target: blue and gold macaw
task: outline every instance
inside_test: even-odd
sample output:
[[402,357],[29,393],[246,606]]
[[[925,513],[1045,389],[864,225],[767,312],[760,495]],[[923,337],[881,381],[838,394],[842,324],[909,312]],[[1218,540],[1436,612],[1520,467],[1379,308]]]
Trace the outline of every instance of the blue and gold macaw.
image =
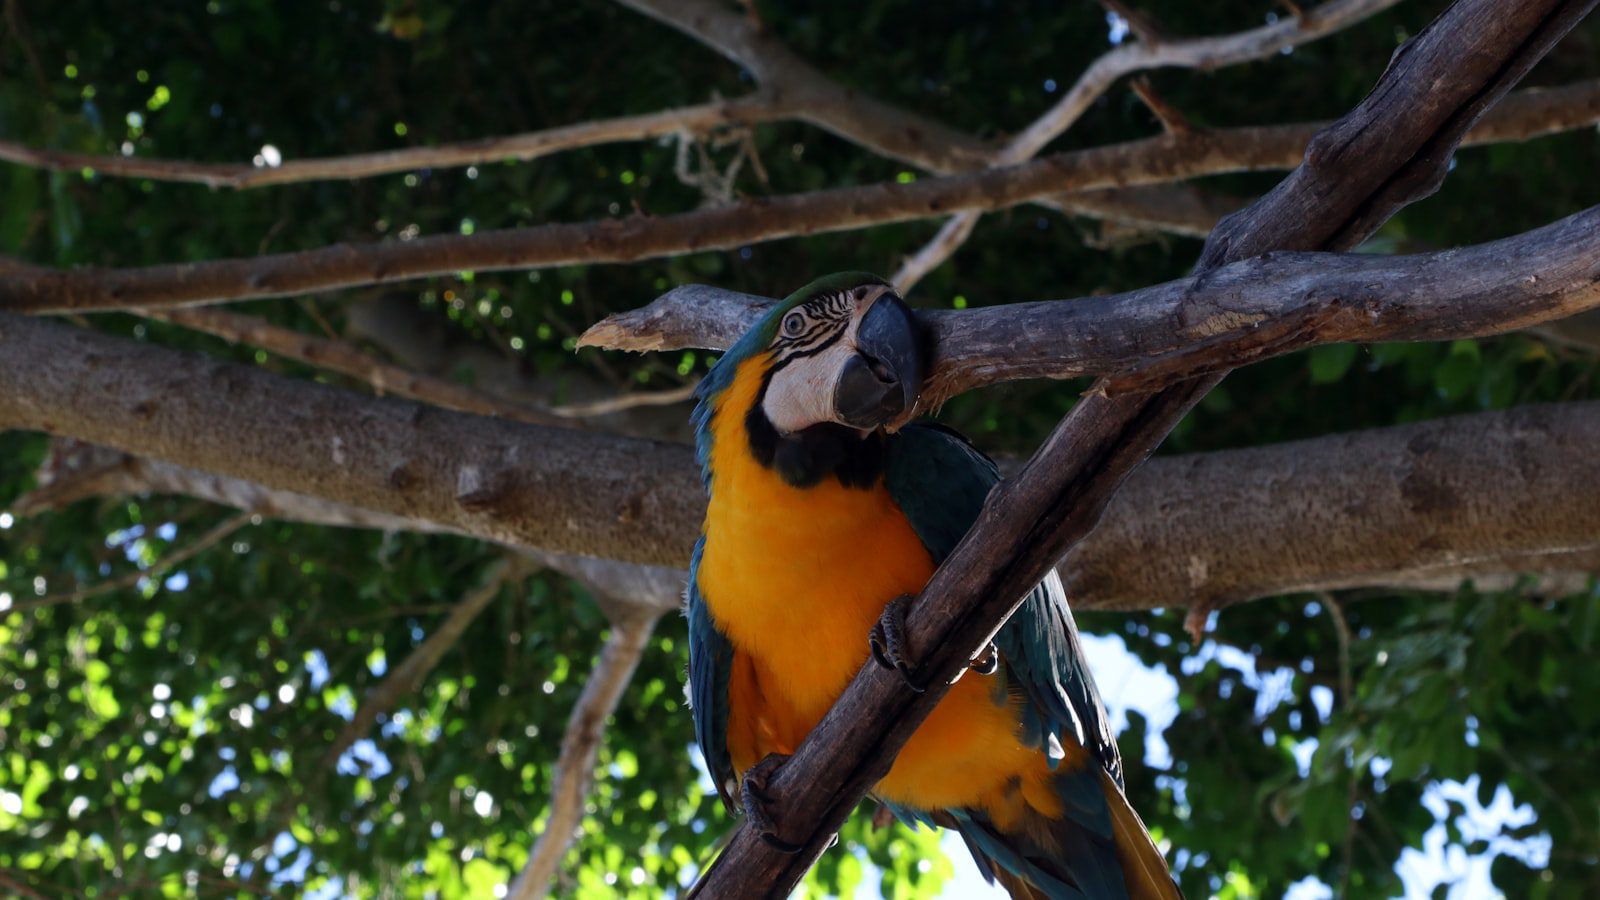
[[[724,355],[702,383],[694,416],[698,456],[710,500],[702,534],[693,554],[687,595],[690,638],[690,691],[699,746],[725,803],[736,803],[776,842],[762,793],[768,777],[829,709],[868,657],[910,672],[898,641],[902,597],[916,594],[969,528],[999,475],[993,464],[954,432],[929,424],[884,431],[913,408],[929,350],[915,317],[888,284],[870,275],[847,273],[821,278],[782,301]],[[966,676],[957,682],[911,738],[873,794],[905,820],[959,830],[985,874],[1018,898],[1090,900],[1180,897],[1164,860],[1122,792],[1120,758],[1058,579],[1053,574],[1037,587]]]

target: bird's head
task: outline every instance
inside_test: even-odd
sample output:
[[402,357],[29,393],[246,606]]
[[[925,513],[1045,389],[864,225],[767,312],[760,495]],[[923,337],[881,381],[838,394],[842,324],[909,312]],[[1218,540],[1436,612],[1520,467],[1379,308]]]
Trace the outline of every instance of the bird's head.
[[[926,367],[927,347],[921,324],[890,284],[867,273],[839,273],[815,280],[777,304],[723,356],[701,387],[700,431],[703,464],[707,461],[710,437],[707,431],[713,409],[737,394],[757,458],[777,461],[778,468],[798,481],[809,481],[857,441],[904,420],[915,406]],[[784,463],[798,460],[794,469]]]
[[842,273],[815,280],[777,305],[751,332],[767,355],[766,385],[760,399],[761,411],[780,435],[793,435],[818,425],[833,424],[866,432],[897,421],[913,408],[922,385],[926,353],[920,324],[890,284],[864,273]]

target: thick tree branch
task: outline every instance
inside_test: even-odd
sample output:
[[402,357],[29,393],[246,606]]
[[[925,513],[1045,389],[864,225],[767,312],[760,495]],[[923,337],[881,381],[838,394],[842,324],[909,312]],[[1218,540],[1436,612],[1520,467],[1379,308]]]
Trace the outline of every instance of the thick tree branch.
[[229,506],[263,517],[311,524],[389,531],[462,534],[467,533],[428,520],[375,511],[288,490],[273,489],[257,483],[68,439],[55,439],[40,470],[37,488],[18,497],[9,508],[18,518],[53,511],[87,498],[171,494],[191,497],[224,506]]
[[[457,272],[627,261],[734,247],[755,242],[945,215],[963,210],[993,210],[1067,191],[1149,184],[1205,175],[1296,166],[1317,124],[1197,132],[1181,136],[1169,135],[1052,156],[1010,167],[899,184],[889,183],[751,200],[736,205],[659,217],[646,216],[361,244],[344,244],[284,254],[136,268],[56,270],[31,268],[0,272],[0,309],[30,313],[173,307],[387,283]],[[1549,121],[1513,105],[1504,116],[1518,133],[1542,133]],[[1600,98],[1600,80],[1571,88]],[[1532,106],[1540,115],[1547,112],[1543,98]],[[1600,122],[1600,101],[1588,120]]]
[[694,468],[687,448],[457,413],[276,376],[258,368],[220,362],[41,319],[0,316],[0,426],[46,431],[348,505],[429,521],[501,542],[648,563],[682,565],[684,510],[694,508],[691,491],[664,496],[662,488]]
[[513,900],[526,900],[546,896],[562,859],[574,841],[583,816],[585,801],[593,785],[595,763],[608,719],[615,710],[645,650],[659,614],[639,615],[615,622],[569,719],[552,780],[551,799],[543,830],[521,872],[511,884],[507,895]]
[[[1600,481],[1600,402],[1584,402],[1483,413],[1268,446],[1153,459],[1135,472],[1108,506],[1102,523],[1057,566],[1076,609],[1129,610],[1218,606],[1290,593],[1363,587],[1451,591],[1468,577],[1496,590],[1511,587],[1519,573],[1538,575],[1537,590],[1558,594],[1580,589],[1589,573],[1600,572],[1600,550],[1589,549],[1599,531],[1590,486]],[[19,517],[90,497],[178,493],[267,517],[321,525],[437,533],[463,533],[431,521],[364,509],[58,439],[47,456],[40,488],[11,504]],[[511,544],[541,564],[589,584],[598,597],[663,611],[673,608],[705,501],[693,471],[678,471],[655,490],[690,505],[676,520],[678,556],[668,567],[644,566]],[[391,510],[405,502],[398,492],[388,500]]]
[[[20,517],[56,510],[83,499],[168,494],[181,495],[235,508],[257,516],[314,525],[422,533],[451,534],[495,540],[428,520],[361,508],[162,461],[133,456],[117,450],[60,438],[53,440],[39,473],[39,487],[15,499],[9,510]],[[621,620],[640,610],[660,613],[677,609],[684,579],[682,558],[669,567],[636,564],[586,555],[557,553],[538,546],[501,542],[547,569],[558,571],[587,585],[610,619]],[[692,498],[698,493],[685,477],[681,490]],[[693,535],[684,534],[683,545],[692,544]],[[398,507],[403,499],[397,495],[393,506]]]
[[638,115],[591,121],[526,133],[438,145],[322,158],[290,159],[278,165],[233,164],[92,154],[38,148],[0,139],[0,160],[53,171],[78,172],[88,168],[102,175],[199,184],[213,188],[246,189],[303,182],[365,178],[422,169],[484,165],[512,160],[529,161],[567,150],[606,144],[644,140],[685,132],[700,133],[727,125],[772,121],[792,116],[795,110],[760,92],[749,96]]
[[[929,310],[918,313],[932,332],[935,354],[921,404],[933,409],[950,397],[999,380],[1113,374],[1108,389],[1125,392],[1235,366],[1319,343],[1454,339],[1498,333],[1565,318],[1600,306],[1600,207],[1596,207],[1527,234],[1469,248],[1392,258],[1365,254],[1277,253],[1216,268],[1184,279],[1116,295],[995,306],[969,311]],[[608,317],[585,333],[579,344],[626,350],[653,350],[686,347],[725,348],[765,312],[772,300],[695,285],[676,288],[644,308]]]
[[[943,696],[946,682],[960,672],[1056,559],[1092,529],[1121,482],[1220,377],[1212,376],[1152,394],[1119,398],[1087,397],[1074,408],[1018,477],[993,490],[978,522],[933,577],[914,607],[906,626],[928,691],[917,693],[870,661],[771,781],[772,811],[785,841],[806,847],[798,854],[780,854],[746,823],[695,887],[703,896],[784,897],[814,863],[864,793],[886,773],[900,747]],[[1395,210],[1437,187],[1450,152],[1468,127],[1594,5],[1593,1],[1530,0],[1510,5],[1494,0],[1460,0],[1398,52],[1376,89],[1361,105],[1319,136],[1301,167],[1256,205],[1224,222],[1202,256],[1201,271],[1273,249],[1344,248],[1361,239]]]
[[1058,567],[1075,608],[1182,607],[1217,608],[1260,596],[1364,586],[1451,590],[1467,577],[1505,588],[1507,573],[1545,573],[1553,576],[1546,590],[1569,590],[1600,569],[1600,508],[1590,487],[1600,475],[1593,441],[1600,440],[1600,403],[1534,406],[1261,447],[1154,459],[1136,472],[1113,500],[1100,527],[1073,548]]

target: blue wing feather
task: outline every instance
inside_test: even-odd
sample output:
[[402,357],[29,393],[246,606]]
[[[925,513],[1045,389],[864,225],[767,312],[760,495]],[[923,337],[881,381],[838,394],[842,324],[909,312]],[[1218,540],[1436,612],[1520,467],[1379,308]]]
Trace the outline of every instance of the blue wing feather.
[[697,587],[697,573],[704,545],[703,536],[696,544],[691,559],[686,595],[686,614],[688,621],[690,701],[694,719],[696,740],[720,796],[731,811],[735,775],[727,743],[728,685],[733,663],[734,647],[717,627]]
[[[1034,588],[995,639],[1009,684],[1019,687],[1028,702],[1022,705],[1024,740],[1050,753],[1053,763],[1063,756],[1059,741],[1077,741],[1099,765],[1071,771],[1058,770],[1054,783],[1068,815],[1052,832],[1076,885],[1064,883],[1058,865],[1041,859],[1027,842],[999,834],[980,811],[946,810],[940,818],[960,832],[983,868],[994,864],[1026,876],[1031,884],[1051,898],[1111,897],[1126,896],[1113,849],[1113,819],[1101,786],[1101,769],[1121,788],[1121,760],[1108,720],[1085,662],[1082,647],[1060,580],[1053,572]],[[942,563],[977,519],[987,495],[1000,478],[996,465],[957,433],[938,426],[912,425],[902,430],[890,444],[885,478],[888,490],[936,562]],[[929,815],[895,808],[902,821],[929,821]]]
[[[1064,734],[1077,738],[1121,787],[1121,761],[1109,722],[1085,663],[1082,647],[1060,580],[1052,573],[1030,593],[1020,608],[995,637],[1011,681],[1024,689],[1030,701],[1025,710],[1025,729],[1034,744],[1048,749],[1049,736]],[[885,485],[934,559],[941,564],[977,519],[987,495],[1000,478],[996,465],[957,433],[939,426],[920,424],[905,427],[890,444]]]

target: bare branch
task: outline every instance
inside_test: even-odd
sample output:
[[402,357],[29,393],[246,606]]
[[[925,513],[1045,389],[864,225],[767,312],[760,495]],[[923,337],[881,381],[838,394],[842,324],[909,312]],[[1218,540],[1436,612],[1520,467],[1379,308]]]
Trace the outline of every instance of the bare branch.
[[692,398],[698,383],[692,383],[681,387],[656,391],[645,391],[622,394],[615,397],[582,403],[574,403],[552,408],[549,413],[560,418],[589,418],[609,415],[642,407],[671,405],[684,402]]
[[[444,328],[440,311],[422,309],[410,294],[394,293],[357,299],[344,306],[343,337],[348,340],[373,347],[388,359],[410,370],[453,381],[463,375],[476,391],[561,416],[564,406],[592,412],[595,405],[611,402],[626,392],[600,365],[543,372],[528,368],[518,354],[468,338],[457,329]],[[612,413],[586,417],[582,424],[614,433],[664,440],[685,440],[689,431],[687,416],[666,406],[632,405]]]
[[967,240],[975,229],[980,217],[978,213],[964,212],[956,215],[945,221],[938,232],[920,249],[904,259],[896,272],[890,280],[902,295],[908,294],[918,282],[952,256]]
[[542,834],[531,851],[523,869],[510,886],[508,896],[514,900],[526,900],[546,896],[561,860],[575,839],[583,814],[584,803],[593,784],[595,763],[608,718],[614,712],[646,648],[657,615],[645,615],[616,621],[569,719],[552,780],[551,799]]
[[349,722],[331,744],[323,757],[322,769],[331,770],[348,749],[371,732],[380,717],[391,712],[401,700],[416,691],[445,654],[456,645],[469,627],[497,596],[505,585],[522,579],[531,571],[528,561],[510,556],[493,564],[485,575],[481,585],[462,598],[424,641],[367,693]]
[[666,565],[681,565],[699,491],[694,486],[692,456],[686,448],[464,414],[273,375],[259,367],[228,364],[42,319],[0,316],[0,426],[43,430],[288,491],[437,524],[508,544]]
[[[1516,573],[1536,573],[1535,592],[1560,595],[1583,589],[1591,572],[1600,572],[1600,550],[1589,549],[1600,526],[1588,486],[1600,481],[1600,458],[1588,449],[1600,444],[1600,403],[1588,402],[1484,413],[1269,446],[1153,459],[1135,472],[1111,503],[1100,526],[1070,552],[1057,568],[1076,608],[1118,610],[1203,607],[1208,611],[1263,597],[1361,587],[1454,591],[1468,577],[1490,591],[1516,587]],[[85,479],[70,497],[181,494],[284,520],[348,527],[462,533],[435,522],[358,508],[99,448],[55,441],[45,464],[54,489]],[[603,603],[622,597],[635,606],[664,611],[673,608],[705,502],[696,475],[686,467],[652,489],[690,505],[677,519],[677,557],[665,566],[638,566],[590,556],[554,554],[525,544],[513,545],[540,564],[589,584]],[[406,498],[397,491],[387,506],[399,510]],[[124,474],[114,482],[97,474],[108,469]],[[658,445],[686,463],[688,453]]]
[[1286,49],[1312,42],[1348,27],[1396,4],[1400,0],[1332,0],[1317,7],[1310,16],[1290,17],[1236,34],[1212,37],[1141,41],[1116,47],[1096,60],[1053,108],[1016,137],[996,157],[1000,164],[1019,162],[1037,155],[1045,146],[1073,125],[1117,80],[1131,73],[1162,68],[1190,68],[1204,71],[1268,58]]
[[1131,228],[1164,232],[1198,238],[1206,237],[1222,217],[1245,206],[1246,200],[1183,184],[1092,191],[1058,195],[1048,201],[1066,213],[1088,217]]
[[145,313],[148,317],[212,335],[236,344],[246,344],[316,367],[345,374],[369,384],[381,395],[390,393],[454,410],[498,417],[534,424],[561,425],[571,414],[559,414],[526,404],[494,397],[464,385],[418,373],[385,362],[342,341],[306,335],[256,317],[215,309],[179,309]]
[[1477,579],[1485,589],[1510,589],[1516,581],[1506,573],[1529,572],[1552,576],[1538,590],[1559,593],[1582,589],[1589,573],[1600,572],[1600,511],[1585,486],[1600,476],[1600,460],[1587,450],[1600,435],[1600,403],[1526,407],[1261,447],[1153,459],[1134,473],[1112,501],[1100,526],[1070,551],[1058,568],[1076,609],[1201,608],[1208,612],[1261,596],[1379,586],[1418,590],[1453,590],[1465,579]]
[[[1001,169],[920,180],[910,184],[888,183],[753,200],[730,206],[659,217],[644,216],[362,244],[344,244],[291,253],[126,269],[24,270],[0,273],[0,309],[29,313],[175,307],[388,283],[455,272],[628,261],[739,246],[750,243],[944,215],[963,210],[993,210],[1068,191],[1158,183],[1209,174],[1286,168],[1297,165],[1316,124],[1207,131],[1176,137],[1170,135],[1057,155]],[[1496,120],[1498,132],[1541,133],[1550,129],[1548,97],[1539,96],[1529,112],[1513,102]],[[1574,94],[1600,96],[1599,80],[1565,89]],[[1600,102],[1596,102],[1591,121],[1600,121]]]
[[1177,134],[1192,131],[1194,127],[1181,112],[1157,94],[1147,78],[1141,77],[1131,82],[1130,87],[1140,100],[1162,125],[1164,131],[1170,134]]
[[[935,352],[920,406],[926,410],[970,389],[1004,380],[1113,374],[1103,391],[1135,391],[1278,355],[1316,343],[1454,339],[1498,333],[1565,318],[1600,305],[1600,206],[1526,234],[1469,248],[1396,257],[1361,254],[1275,253],[1160,285],[1115,295],[992,306],[970,311],[924,310],[919,315],[932,333]],[[627,350],[674,349],[687,346],[723,349],[755,322],[772,301],[701,286],[684,286],[668,292],[644,308],[607,317],[586,332],[579,344]]]
[[422,169],[484,165],[512,160],[529,161],[571,149],[654,138],[680,133],[702,133],[727,125],[772,121],[792,116],[795,111],[762,92],[749,96],[644,114],[591,121],[526,133],[438,145],[324,158],[290,159],[278,164],[232,164],[91,154],[36,148],[0,139],[0,160],[47,170],[77,173],[85,169],[104,175],[189,183],[239,190],[312,181],[357,179]]
[[40,487],[17,498],[10,509],[18,518],[60,509],[80,500],[95,497],[117,497],[153,494],[175,494],[229,506],[263,517],[313,524],[378,530],[462,534],[466,532],[426,520],[350,506],[289,490],[277,490],[260,484],[158,460],[134,456],[110,448],[61,438],[53,440],[40,472]]
[[173,307],[387,283],[458,272],[628,261],[740,246],[749,243],[943,215],[965,209],[996,209],[1069,190],[1157,182],[1179,177],[1291,165],[1312,129],[1271,128],[1212,133],[1192,139],[1159,138],[1057,156],[1010,168],[924,180],[908,184],[888,183],[745,201],[739,204],[658,217],[644,216],[362,244],[347,244],[291,253],[126,269],[24,270],[0,275],[0,308],[27,313]]
[[31,601],[15,603],[6,609],[0,609],[0,614],[10,615],[62,604],[75,604],[102,594],[132,587],[147,579],[153,580],[162,578],[165,573],[202,553],[250,522],[251,514],[241,513],[225,519],[184,547],[163,555],[147,568],[134,571],[90,585],[82,586],[70,592],[48,595]]

